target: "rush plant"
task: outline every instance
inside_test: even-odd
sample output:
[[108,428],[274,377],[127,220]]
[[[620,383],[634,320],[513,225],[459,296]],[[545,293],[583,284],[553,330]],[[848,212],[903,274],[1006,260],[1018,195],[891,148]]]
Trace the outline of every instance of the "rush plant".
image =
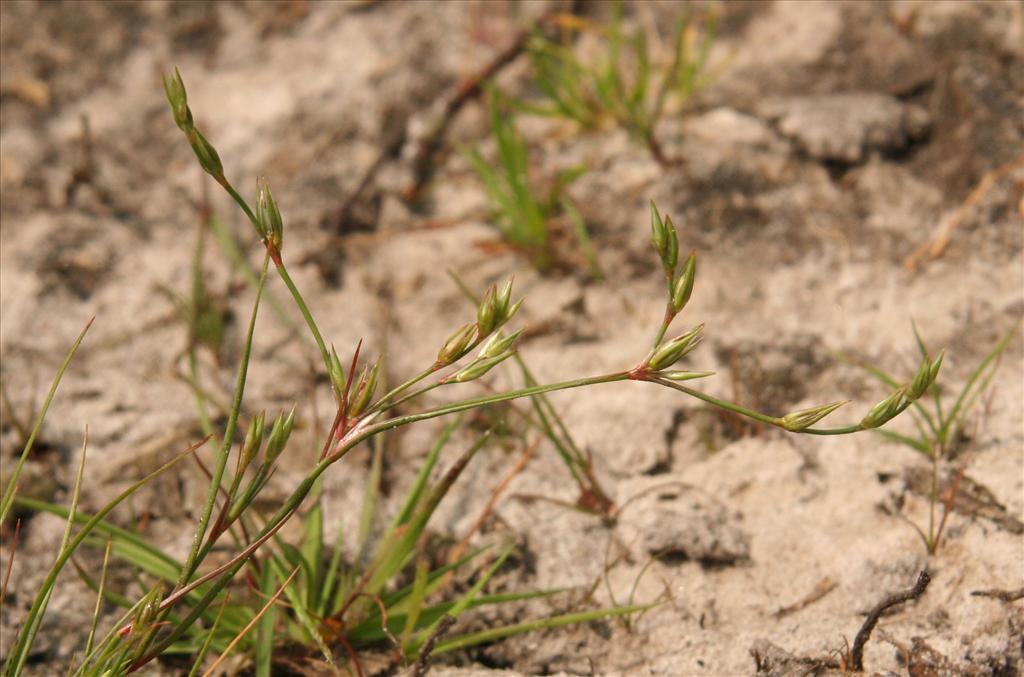
[[[912,404],[911,414],[917,433],[911,435],[885,430],[877,430],[878,434],[891,441],[908,447],[927,458],[931,471],[928,494],[929,512],[927,528],[911,523],[929,554],[935,554],[941,543],[948,515],[953,502],[960,475],[954,473],[946,497],[940,497],[940,467],[953,457],[964,440],[970,415],[984,393],[988,391],[992,380],[999,368],[1002,355],[1020,327],[1019,321],[999,340],[971,372],[964,384],[950,403],[933,375],[929,380],[931,370],[937,372],[944,356],[942,351],[933,360],[915,325],[913,331],[918,351],[923,362],[933,364],[928,374],[919,373],[911,387],[910,395],[917,394]],[[896,387],[899,383],[888,373],[875,365],[861,364],[862,368],[887,386]],[[944,506],[941,516],[936,513],[939,502]]]
[[[465,394],[466,384],[477,381],[516,355],[516,342],[522,331],[506,329],[524,301],[513,297],[513,281],[490,286],[477,303],[474,315],[440,341],[436,359],[395,387],[384,386],[383,356],[364,360],[360,343],[345,362],[326,342],[285,264],[285,222],[267,184],[260,179],[252,205],[228,181],[217,152],[195,126],[181,76],[176,72],[163,83],[174,117],[204,170],[238,203],[265,249],[224,428],[191,445],[175,462],[210,442],[213,453],[208,486],[188,552],[181,561],[171,559],[131,533],[106,522],[112,510],[147,481],[172,467],[173,461],[141,480],[92,516],[77,512],[77,483],[62,546],[9,649],[3,675],[14,677],[24,671],[58,578],[78,548],[90,538],[109,539],[108,553],[134,563],[149,574],[144,592],[135,599],[124,596],[125,615],[104,636],[97,635],[97,614],[87,643],[68,673],[86,675],[119,675],[134,672],[166,653],[184,650],[195,652],[192,673],[197,675],[210,648],[223,656],[241,646],[266,675],[279,619],[301,637],[303,633],[333,659],[329,638],[339,641],[351,657],[374,639],[397,649],[404,658],[430,647],[444,651],[529,630],[638,611],[641,607],[578,612],[447,640],[437,638],[439,620],[487,599],[480,589],[502,561],[502,555],[488,565],[469,593],[451,601],[427,601],[438,580],[448,572],[419,564],[417,545],[431,513],[477,448],[464,452],[440,482],[428,487],[425,471],[366,565],[353,571],[322,565],[323,541],[316,498],[322,477],[357,447],[395,429],[496,404],[558,391],[632,381],[667,387],[726,410],[790,432],[815,435],[842,435],[879,427],[911,405],[932,387],[941,361],[925,359],[912,381],[898,387],[856,423],[837,427],[815,427],[843,403],[832,403],[779,416],[750,410],[687,385],[712,373],[677,366],[701,341],[705,325],[697,325],[666,341],[668,329],[692,296],[697,269],[696,253],[681,258],[675,226],[651,204],[651,238],[666,279],[666,307],[650,347],[640,347],[638,361],[622,370],[541,385],[529,377],[525,387],[479,395]],[[289,446],[297,415],[295,406],[272,417],[257,413],[244,425],[242,411],[256,323],[271,263],[302,315],[323,362],[336,404],[332,422],[321,433],[316,460],[273,513],[260,515],[257,501]],[[14,502],[19,471],[59,382],[62,367],[0,503],[5,518]],[[294,547],[283,541],[280,530],[304,509],[308,521],[305,538]],[[395,587],[396,574],[412,566],[412,587]],[[451,395],[449,402],[439,405],[424,399],[426,393]],[[102,574],[95,587],[107,599],[112,593]],[[248,574],[249,588],[237,584],[244,569]]]
[[596,280],[602,276],[585,222],[567,191],[568,187],[585,173],[585,167],[576,167],[559,173],[544,187],[540,186],[531,174],[529,151],[526,141],[517,130],[512,102],[493,87],[488,95],[491,124],[491,134],[496,146],[496,164],[492,166],[477,149],[468,150],[466,154],[484,185],[493,219],[507,242],[530,256],[533,265],[542,272],[551,268],[556,259],[555,242],[556,226],[564,224],[570,226]]
[[623,18],[623,2],[612,4],[612,19],[606,26],[597,26],[569,17],[561,24],[570,31],[591,31],[599,36],[601,49],[593,58],[583,59],[576,54],[571,44],[548,39],[539,33],[533,36],[528,47],[536,86],[541,96],[540,101],[523,102],[522,106],[532,113],[569,119],[586,129],[596,128],[610,122],[624,129],[636,140],[646,145],[660,164],[669,163],[656,136],[656,129],[670,103],[682,105],[708,81],[708,58],[716,33],[716,23],[713,13],[701,19],[688,13],[675,23],[671,55],[668,63],[654,64],[646,34],[642,30],[626,31]]

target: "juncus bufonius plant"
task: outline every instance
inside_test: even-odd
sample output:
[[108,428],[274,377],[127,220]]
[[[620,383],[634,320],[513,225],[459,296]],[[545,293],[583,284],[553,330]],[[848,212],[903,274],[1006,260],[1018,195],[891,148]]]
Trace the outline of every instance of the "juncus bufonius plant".
[[[258,636],[273,638],[272,603],[289,591],[299,569],[315,570],[315,558],[277,557],[273,575],[259,572],[259,607],[243,625],[229,603],[233,580],[242,569],[257,562],[257,555],[278,543],[280,531],[316,491],[323,474],[356,447],[390,430],[503,402],[557,391],[627,381],[639,381],[671,388],[721,408],[796,434],[841,435],[880,427],[932,389],[942,359],[925,360],[911,381],[897,387],[857,423],[838,427],[814,427],[843,403],[838,402],[777,416],[751,410],[683,384],[713,373],[676,366],[699,346],[705,330],[703,323],[665,341],[668,329],[687,304],[694,290],[697,267],[696,252],[681,258],[676,227],[651,204],[651,239],[665,276],[666,306],[652,345],[631,369],[541,385],[529,377],[526,387],[467,397],[457,394],[467,383],[480,379],[515,355],[522,330],[506,330],[524,301],[514,300],[512,279],[488,289],[477,305],[475,316],[438,341],[437,359],[390,390],[383,386],[383,357],[360,361],[361,343],[350,360],[343,360],[333,347],[329,349],[305,300],[288,273],[284,252],[286,223],[265,180],[258,181],[254,208],[235,190],[213,145],[196,128],[181,75],[176,71],[163,82],[174,120],[185,136],[203,170],[227,191],[248,218],[266,250],[224,430],[216,436],[210,482],[185,561],[169,560],[108,525],[103,518],[143,484],[170,468],[169,463],[133,486],[91,518],[69,510],[67,536],[11,648],[3,674],[12,677],[24,671],[57,577],[80,545],[93,533],[119,534],[117,544],[131,543],[137,560],[160,572],[159,581],[131,606],[120,624],[97,643],[91,641],[75,668],[78,674],[115,675],[135,671],[159,656],[180,647],[179,641],[194,634],[197,624],[227,624],[236,629],[238,640],[259,624]],[[271,261],[298,308],[319,351],[335,397],[336,409],[316,461],[271,514],[256,517],[255,504],[287,447],[296,419],[295,407],[269,422],[263,413],[254,416],[244,434],[239,421],[257,316]],[[375,564],[361,577],[366,586],[343,597],[342,607],[371,606],[389,579],[410,561],[418,532],[404,525],[416,523],[420,533],[435,506],[476,450],[474,446],[427,495],[426,503],[413,505],[382,547]],[[401,643],[405,650],[425,643],[425,630],[436,626],[434,618],[426,625],[409,622],[403,635],[419,639]],[[20,462],[3,495],[3,517],[14,503]],[[435,390],[453,394],[454,400],[441,405],[425,402],[422,395]],[[569,615],[554,624],[592,620],[595,615]],[[226,560],[210,561],[215,548],[230,552]],[[416,597],[426,590],[431,576],[423,572]],[[194,669],[198,669],[209,643],[199,650]],[[314,624],[315,611],[300,618],[305,625]],[[191,446],[180,458],[193,452],[207,440]],[[308,608],[323,610],[318,597]],[[421,598],[406,610],[423,608]],[[467,601],[451,608],[459,611],[471,603]],[[74,523],[83,526],[71,537]],[[227,544],[226,533],[236,540]]]

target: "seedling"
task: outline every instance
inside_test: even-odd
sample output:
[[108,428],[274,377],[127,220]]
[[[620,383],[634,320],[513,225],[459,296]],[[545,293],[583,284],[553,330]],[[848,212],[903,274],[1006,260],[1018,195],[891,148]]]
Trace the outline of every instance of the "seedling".
[[[209,472],[210,482],[187,555],[181,562],[170,559],[133,533],[110,525],[105,519],[124,499],[212,438],[199,441],[169,463],[133,485],[91,517],[78,512],[73,500],[65,540],[10,648],[3,675],[13,677],[23,672],[58,577],[80,545],[96,534],[110,537],[112,554],[140,565],[154,580],[118,623],[68,670],[81,675],[119,675],[138,670],[163,654],[183,649],[196,652],[193,674],[210,648],[226,651],[254,640],[253,655],[264,675],[273,649],[275,600],[288,599],[292,606],[291,626],[315,639],[315,623],[338,618],[344,651],[354,660],[358,652],[350,637],[395,636],[405,656],[430,642],[438,652],[534,629],[589,621],[603,616],[640,611],[638,607],[579,612],[442,640],[426,632],[439,620],[434,614],[453,614],[481,600],[481,588],[503,560],[499,555],[468,593],[446,608],[424,603],[436,572],[417,565],[411,590],[387,589],[396,574],[413,559],[427,519],[476,450],[466,451],[439,482],[426,490],[425,474],[358,579],[336,573],[337,583],[314,585],[336,568],[320,568],[322,539],[315,510],[303,544],[293,550],[280,539],[280,530],[316,495],[321,477],[356,447],[394,429],[499,403],[564,390],[637,380],[671,388],[719,407],[790,432],[819,435],[842,435],[879,427],[911,405],[932,387],[941,361],[925,361],[912,381],[899,387],[857,423],[833,428],[814,427],[839,406],[833,403],[777,417],[748,409],[683,384],[711,374],[675,366],[699,345],[705,325],[699,325],[666,342],[667,330],[691,297],[696,273],[696,254],[680,260],[676,229],[651,206],[652,240],[664,270],[667,290],[666,310],[647,353],[631,369],[468,397],[456,394],[516,354],[517,331],[505,333],[523,301],[513,299],[513,281],[491,286],[482,296],[473,318],[439,342],[437,359],[392,389],[382,384],[382,357],[360,361],[361,343],[345,361],[325,342],[309,308],[289,275],[284,259],[285,223],[266,183],[259,182],[254,210],[228,181],[216,150],[195,127],[180,74],[164,80],[174,118],[196,155],[200,165],[233,197],[252,224],[265,249],[235,381],[235,387],[223,433],[211,439],[215,450]],[[322,358],[337,403],[334,418],[324,432],[317,461],[271,515],[259,515],[256,502],[287,448],[297,415],[295,406],[271,420],[261,413],[253,417],[244,431],[240,419],[256,324],[271,262],[302,314]],[[58,374],[1,502],[3,519],[14,504],[18,472],[29,453],[67,361]],[[234,584],[238,573],[259,569],[257,604]],[[453,394],[454,400],[442,405],[424,403],[421,395],[434,391]],[[229,549],[227,561],[210,561],[215,549]],[[386,618],[381,609],[405,612],[405,619]],[[233,637],[226,646],[217,637],[226,632]],[[204,634],[211,639],[197,646],[193,639]],[[82,525],[72,537],[73,524]]]
[[[917,432],[916,436],[883,430],[876,431],[888,440],[904,445],[925,456],[931,465],[931,478],[929,496],[929,517],[926,531],[911,522],[930,555],[934,554],[940,545],[947,517],[952,505],[959,478],[955,478],[950,489],[950,495],[943,501],[939,495],[939,466],[953,455],[964,438],[964,431],[971,412],[988,389],[999,367],[1002,355],[1020,326],[1020,321],[1002,337],[974,369],[950,406],[943,403],[943,394],[931,371],[937,371],[945,353],[940,352],[933,360],[915,325],[913,330],[918,350],[924,362],[934,365],[927,374],[920,370],[911,386],[909,395],[917,395],[913,402],[911,413]],[[897,381],[881,368],[871,365],[860,365],[870,374],[890,387],[897,387]],[[942,501],[944,514],[937,518],[936,507]]]
[[541,271],[550,269],[556,259],[553,239],[556,223],[567,222],[574,232],[594,277],[600,279],[602,275],[589,236],[588,230],[577,208],[567,192],[568,186],[585,173],[585,168],[577,167],[560,173],[548,184],[545,197],[538,197],[544,192],[531,176],[530,158],[526,142],[516,129],[513,108],[508,100],[497,90],[492,88],[488,95],[492,135],[496,143],[497,167],[490,165],[478,150],[467,150],[466,154],[484,185],[494,220],[506,241],[529,255],[534,266]]
[[539,33],[533,36],[528,49],[534,72],[534,81],[543,98],[542,103],[522,102],[524,109],[537,114],[567,118],[588,129],[597,128],[609,121],[627,131],[633,138],[646,145],[659,163],[670,164],[656,136],[656,128],[672,98],[680,106],[708,81],[707,67],[709,54],[716,32],[716,22],[713,13],[700,21],[688,14],[676,23],[671,60],[668,64],[655,65],[652,61],[647,38],[643,31],[627,33],[623,26],[622,2],[613,4],[612,21],[605,27],[598,27],[576,21],[563,22],[569,30],[586,29],[598,32],[602,39],[602,50],[592,62],[586,62],[577,57],[571,44],[551,41]]

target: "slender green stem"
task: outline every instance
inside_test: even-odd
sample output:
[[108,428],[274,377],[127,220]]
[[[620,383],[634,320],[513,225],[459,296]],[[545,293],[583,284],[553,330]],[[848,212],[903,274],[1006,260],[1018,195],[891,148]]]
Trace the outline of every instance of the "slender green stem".
[[[406,401],[415,395],[404,397],[394,403],[389,403],[390,399],[397,396],[436,372],[443,368],[433,364],[431,367],[421,372],[412,378],[397,386],[388,392],[369,408],[368,412],[380,411],[386,408],[392,408],[401,402]],[[421,390],[415,394],[420,394],[425,391]]]
[[[329,373],[331,364],[329,352],[316,323],[304,299],[292,280],[284,264],[277,259],[275,263],[279,275],[289,290],[319,348],[325,367]],[[256,230],[258,235],[263,239],[263,234],[260,230],[256,217],[245,200],[233,187],[224,176],[215,177],[218,182],[229,194],[241,208]]]
[[264,258],[255,300],[249,323],[245,345],[240,363],[233,400],[221,446],[217,458],[203,511],[198,522],[189,554],[182,569],[178,585],[184,585],[194,573],[199,564],[199,553],[205,538],[230,453],[242,404],[256,321],[261,297],[265,284],[270,258],[268,253]]
[[343,447],[330,458],[339,458],[346,452],[357,444],[379,433],[421,421],[439,417],[498,403],[544,393],[593,385],[629,380],[629,372],[619,372],[610,374],[576,379],[545,385],[531,387],[465,400],[415,414],[394,417],[361,429],[355,428],[352,439],[346,441]]
[[393,408],[418,397],[437,388],[448,384],[437,382],[424,387],[412,392],[397,400],[392,404],[388,405],[388,408]]
[[20,456],[11,475],[3,494],[2,503],[0,510],[0,523],[5,523],[16,493],[18,478],[26,461],[34,446],[35,441],[42,426],[49,408],[55,396],[57,389],[66,370],[92,324],[95,318],[91,318],[86,324],[66,355],[52,382],[49,390]]
[[[208,219],[208,224],[221,251],[229,260],[234,270],[240,272],[249,286],[254,290],[258,283],[258,275],[256,270],[248,261],[222,220],[215,214],[211,213]],[[267,290],[265,294],[265,303],[269,305],[284,325],[293,333],[298,333],[300,327],[274,294]]]
[[[646,380],[680,391],[718,407],[769,425],[780,426],[781,419],[767,415],[715,397],[682,385],[676,382],[653,376],[647,376]],[[857,432],[863,429],[859,424],[855,424],[843,427],[830,429],[817,429],[809,428],[798,432],[805,434],[820,435],[842,435]]]
[[192,389],[204,434],[209,435],[214,435],[212,422],[208,412],[207,404],[199,385],[199,373],[197,356],[198,326],[199,309],[204,295],[202,264],[204,254],[207,223],[207,219],[200,219],[198,223],[198,229],[192,267],[192,276],[191,303],[189,317],[189,330],[187,354],[190,374],[193,385]]
[[673,310],[671,303],[672,285],[671,275],[668,280],[670,302],[666,306],[665,314],[662,322],[658,330],[650,352],[647,359],[653,357],[654,353],[660,345],[669,327],[674,319],[676,314]]
[[197,355],[193,345],[188,352],[188,358],[190,377],[190,382],[195,400],[201,427],[205,435],[215,436],[212,420],[209,414],[206,397],[199,383],[199,375]]
[[224,176],[214,177],[218,182],[230,195],[243,211],[256,230],[258,235],[262,238],[263,234],[260,230],[256,217],[248,205],[245,199],[238,193]]
[[279,275],[289,290],[307,325],[320,351],[326,370],[330,373],[331,363],[330,355],[316,323],[309,309],[300,293],[292,280],[283,263],[276,266]]
[[[675,389],[723,408],[771,425],[778,425],[777,419],[721,400],[670,381],[652,376],[638,378],[634,372],[618,372],[526,388],[464,400],[414,414],[398,416],[373,424],[353,428],[343,439],[339,448],[326,456],[314,467],[273,516],[269,518],[251,543],[228,563],[181,587],[162,601],[161,608],[167,609],[201,584],[211,583],[204,596],[172,631],[132,667],[136,669],[150,660],[179,638],[224,588],[256,550],[276,533],[295,514],[322,474],[331,466],[359,444],[383,432],[422,421],[478,408],[483,406],[556,391],[630,380],[644,380]],[[826,435],[847,434],[861,429],[859,425],[843,428],[819,430],[809,429],[802,432],[811,434]]]
[[934,554],[937,547],[937,540],[935,532],[935,508],[938,497],[938,455],[939,451],[933,444],[931,463],[931,478],[929,492],[929,518],[928,535],[926,541],[926,548],[929,554]]

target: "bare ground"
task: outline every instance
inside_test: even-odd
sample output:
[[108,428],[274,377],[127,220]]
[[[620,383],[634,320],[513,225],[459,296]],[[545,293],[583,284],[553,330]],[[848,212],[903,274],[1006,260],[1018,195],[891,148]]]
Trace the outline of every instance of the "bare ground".
[[[707,321],[709,338],[689,363],[720,373],[703,387],[775,413],[846,398],[851,420],[886,393],[865,372],[838,359],[840,353],[909,376],[916,361],[911,319],[931,346],[948,349],[941,382],[954,394],[993,344],[1024,316],[1024,52],[1024,12],[1018,3],[723,3],[711,84],[684,110],[673,110],[658,129],[667,154],[683,162],[664,167],[619,130],[581,133],[562,123],[522,117],[542,175],[584,162],[591,171],[570,190],[589,225],[607,280],[594,282],[569,246],[564,269],[541,277],[517,254],[497,247],[480,183],[455,147],[486,142],[486,114],[472,101],[456,117],[419,200],[405,200],[418,144],[456,84],[477,71],[548,5],[500,3],[7,3],[0,4],[0,352],[6,394],[0,438],[5,475],[21,448],[21,430],[70,342],[92,315],[97,319],[59,394],[25,474],[23,492],[65,502],[86,424],[91,438],[84,507],[91,509],[198,436],[190,389],[177,375],[186,333],[165,290],[187,293],[202,176],[167,110],[158,76],[176,64],[184,74],[197,120],[241,188],[266,175],[288,223],[285,256],[329,340],[348,353],[362,337],[373,352],[386,348],[392,379],[418,371],[470,311],[446,268],[477,289],[512,273],[528,301],[519,320],[531,329],[520,350],[542,382],[627,368],[642,357],[663,309],[660,273],[648,243],[647,202],[652,198],[681,225],[682,246],[701,252],[698,286],[682,322]],[[838,659],[873,606],[929,569],[934,579],[924,596],[883,618],[864,655],[865,669],[883,674],[1019,675],[1022,670],[1023,604],[971,593],[1024,587],[1024,349],[1019,331],[945,474],[967,477],[939,553],[929,558],[910,523],[927,524],[922,457],[872,434],[812,439],[741,426],[676,393],[637,383],[608,385],[551,397],[623,512],[613,527],[545,501],[503,500],[489,528],[514,534],[524,553],[504,584],[518,589],[592,585],[615,560],[597,594],[599,604],[634,598],[668,600],[627,627],[611,622],[545,632],[438,658],[437,674],[805,674]],[[247,412],[300,404],[300,448],[331,405],[312,347],[268,311],[260,323]],[[190,467],[142,492],[118,518],[126,524],[145,514],[147,535],[180,555],[206,485]],[[70,574],[51,606],[31,669],[55,675],[81,645],[94,599]],[[4,653],[61,535],[58,521],[39,515],[27,519],[0,628]],[[208,278],[229,312],[224,354],[205,358],[215,393],[227,397],[251,295],[213,250],[207,255]],[[435,522],[438,532],[461,534],[516,456],[495,447],[477,462]],[[328,477],[324,495],[332,530],[353,527],[366,472],[366,453],[355,453]],[[550,447],[543,446],[509,491],[575,502],[578,492]],[[438,427],[427,424],[398,437],[388,452],[387,483],[396,501]],[[228,200],[214,191],[212,201],[256,261],[259,246]],[[297,449],[276,477],[270,502],[300,477],[314,452]],[[656,26],[682,5],[630,5],[630,20]],[[478,627],[551,612],[537,604],[475,617]],[[526,92],[528,67],[521,57],[499,76],[508,91]],[[387,146],[393,147],[345,219],[338,214]],[[600,21],[608,8],[584,3],[583,15]],[[935,258],[928,248],[945,233],[949,242]],[[645,568],[653,551],[671,554]]]

